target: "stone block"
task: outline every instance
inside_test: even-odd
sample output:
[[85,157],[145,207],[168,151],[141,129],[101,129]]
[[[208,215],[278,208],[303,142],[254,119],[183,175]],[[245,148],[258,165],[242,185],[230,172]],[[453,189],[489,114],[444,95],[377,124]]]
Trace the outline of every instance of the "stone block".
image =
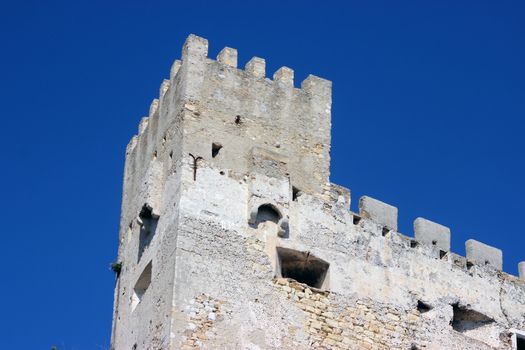
[[245,71],[251,75],[255,76],[257,78],[264,78],[266,74],[265,69],[265,60],[262,58],[257,57],[253,57],[246,65],[245,67]]
[[170,80],[173,80],[179,70],[181,66],[181,61],[177,59],[177,60],[174,61],[170,70]]
[[208,41],[205,39],[192,34],[190,34],[187,38],[183,46],[182,55],[182,60],[184,61],[191,60],[192,57],[207,57],[208,51]]
[[232,48],[226,47],[221,50],[217,57],[217,61],[225,65],[227,65],[236,68],[237,66],[237,56],[238,58],[237,50]]
[[451,233],[449,228],[445,226],[439,224],[420,217],[414,221],[414,233],[415,239],[419,242],[426,244],[435,246],[444,251],[450,251],[450,245]]
[[502,252],[501,250],[472,239],[466,241],[465,248],[466,246],[466,256],[467,260],[473,263],[480,265],[490,265],[498,270],[502,270]]
[[273,76],[274,81],[280,83],[285,86],[292,87],[294,86],[294,71],[291,69],[287,67],[282,67],[276,71]]
[[398,209],[395,207],[380,201],[367,196],[360,197],[359,206],[359,213],[362,218],[369,219],[377,223],[387,227],[393,230],[397,230],[397,221]]
[[301,89],[309,93],[316,95],[327,96],[331,95],[332,86],[332,82],[328,80],[318,77],[314,75],[309,75],[306,79],[302,81],[301,85]]
[[518,264],[519,276],[520,279],[525,280],[525,261],[523,261]]

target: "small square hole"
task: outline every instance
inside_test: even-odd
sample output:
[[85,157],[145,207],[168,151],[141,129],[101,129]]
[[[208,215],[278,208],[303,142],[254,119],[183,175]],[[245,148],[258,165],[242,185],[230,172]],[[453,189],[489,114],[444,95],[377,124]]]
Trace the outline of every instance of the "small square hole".
[[292,186],[292,199],[293,201],[297,201],[298,197],[301,196],[302,192],[297,188],[298,187]]
[[221,150],[223,146],[219,143],[214,143],[216,142],[212,143],[212,157],[214,158],[218,155],[220,150]]

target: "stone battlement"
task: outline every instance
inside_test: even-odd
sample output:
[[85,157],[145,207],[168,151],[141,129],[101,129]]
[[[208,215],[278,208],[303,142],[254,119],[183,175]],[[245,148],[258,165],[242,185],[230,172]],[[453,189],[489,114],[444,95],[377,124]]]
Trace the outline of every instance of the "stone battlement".
[[520,278],[502,272],[502,251],[471,239],[466,242],[466,258],[450,251],[451,232],[448,227],[420,217],[414,221],[413,238],[398,232],[398,208],[368,196],[359,198],[359,213],[350,211],[351,190],[330,182],[331,81],[310,75],[296,89],[293,70],[284,66],[273,73],[273,79],[266,78],[265,59],[254,57],[239,70],[236,49],[225,47],[214,60],[208,57],[208,40],[190,34],[183,46],[181,60],[176,60],[151,106],[126,150],[118,261],[122,267],[117,279],[112,337],[113,349],[299,349],[523,349],[525,338],[525,263],[519,264]]

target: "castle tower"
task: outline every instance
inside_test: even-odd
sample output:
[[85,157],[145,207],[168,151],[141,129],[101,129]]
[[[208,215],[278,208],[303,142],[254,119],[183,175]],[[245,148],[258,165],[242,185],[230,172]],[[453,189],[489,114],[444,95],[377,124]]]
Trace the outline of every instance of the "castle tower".
[[[450,229],[420,217],[414,223],[414,238],[397,232],[397,208],[366,196],[359,199],[359,213],[350,212],[350,191],[329,182],[331,111],[331,82],[311,75],[295,88],[293,70],[283,67],[267,79],[264,59],[254,57],[241,69],[237,68],[237,50],[225,47],[215,60],[208,58],[207,40],[190,34],[183,47],[181,61],[175,60],[168,79],[161,84],[159,98],[155,99],[126,150],[118,261],[122,266],[116,282],[112,340],[112,349],[444,349],[525,349],[525,281],[502,271],[502,251],[470,239],[466,244],[466,258],[450,252]],[[520,265],[524,276],[525,264]]]

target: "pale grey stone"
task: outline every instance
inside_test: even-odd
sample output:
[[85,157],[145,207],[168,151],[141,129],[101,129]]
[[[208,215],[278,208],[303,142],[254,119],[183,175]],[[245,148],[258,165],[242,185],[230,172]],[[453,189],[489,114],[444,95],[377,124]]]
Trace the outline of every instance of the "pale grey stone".
[[501,271],[503,265],[502,258],[502,251],[499,249],[493,247],[472,239],[465,242],[466,252],[466,257],[468,261],[481,265],[489,265]]
[[436,223],[420,217],[414,221],[414,236],[417,241],[423,243],[430,245],[433,245],[444,251],[450,251],[450,245],[451,233],[449,228],[445,226]]
[[360,216],[371,220],[392,230],[397,230],[397,221],[398,209],[395,207],[385,203],[373,198],[366,196],[362,196],[359,202],[359,206]]
[[[410,349],[413,344],[422,349],[507,349],[511,343],[507,336],[510,329],[522,329],[525,322],[525,285],[523,281],[498,270],[477,265],[454,253],[436,254],[437,247],[423,244],[397,232],[397,208],[365,196],[360,201],[360,213],[364,221],[350,211],[350,190],[330,183],[331,81],[310,75],[295,89],[292,70],[284,68],[275,73],[274,81],[265,77],[265,62],[259,58],[251,59],[244,70],[235,68],[232,48],[219,55],[220,63],[208,57],[208,41],[190,34],[184,45],[181,62],[173,64],[169,82],[161,83],[160,96],[126,147],[118,258],[123,267],[116,283],[111,345],[115,350],[144,349],[261,349],[362,348],[357,338],[370,348]],[[277,248],[293,250],[301,263],[317,262],[324,274],[318,285],[322,289],[289,287],[287,279],[273,280],[283,273]],[[471,317],[489,321],[454,330],[454,319],[459,310],[475,310]],[[268,203],[279,213],[256,226],[257,208]],[[478,245],[471,245],[466,254],[488,257],[491,264],[499,262],[493,247],[481,255]],[[309,332],[321,326],[330,327],[322,318],[329,317],[333,333],[323,339]],[[417,240],[428,236],[437,226],[415,227]],[[418,300],[433,308],[420,315]],[[212,156],[212,143],[222,145],[219,155]],[[345,326],[344,320],[352,317],[357,325]],[[436,243],[445,248],[443,231]],[[149,214],[138,217],[145,205]],[[373,334],[385,334],[382,338],[371,340]],[[364,326],[387,331],[375,333]],[[144,226],[152,231],[146,236]],[[306,298],[310,304],[299,304]],[[523,279],[523,263],[519,271]]]

